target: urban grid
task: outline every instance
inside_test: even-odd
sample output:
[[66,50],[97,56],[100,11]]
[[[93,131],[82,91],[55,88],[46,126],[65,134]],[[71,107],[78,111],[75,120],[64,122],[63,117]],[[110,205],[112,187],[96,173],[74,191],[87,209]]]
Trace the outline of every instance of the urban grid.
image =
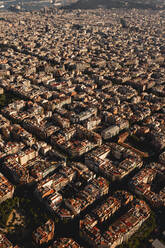
[[[0,13],[0,157],[0,247],[5,248],[61,247],[84,248],[147,247],[160,248],[165,247],[165,196],[165,10],[139,9],[108,9],[102,8],[90,9],[45,8],[37,11],[15,12]],[[134,238],[154,219],[155,225],[149,234],[136,247],[135,243],[140,241]],[[11,98],[3,106],[2,98],[7,96]]]

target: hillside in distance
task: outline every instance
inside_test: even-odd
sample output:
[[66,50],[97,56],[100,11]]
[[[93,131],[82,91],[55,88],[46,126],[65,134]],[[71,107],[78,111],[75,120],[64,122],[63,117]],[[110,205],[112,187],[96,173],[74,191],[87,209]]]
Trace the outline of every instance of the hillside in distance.
[[101,7],[110,9],[111,8],[128,8],[147,9],[149,8],[154,9],[165,9],[165,1],[163,0],[79,0],[75,3],[70,5],[69,8],[76,9],[93,9]]

